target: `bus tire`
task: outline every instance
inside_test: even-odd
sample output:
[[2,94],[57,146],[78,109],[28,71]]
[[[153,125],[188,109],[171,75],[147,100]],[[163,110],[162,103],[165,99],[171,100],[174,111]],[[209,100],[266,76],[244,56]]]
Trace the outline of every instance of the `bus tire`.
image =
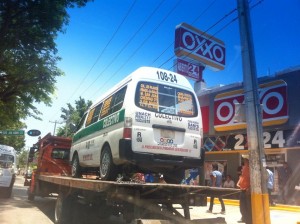
[[67,224],[72,223],[72,209],[74,201],[72,197],[71,196],[67,196],[65,197],[61,194],[58,195],[55,206],[55,214],[54,216],[55,220],[55,224]]
[[110,180],[114,181],[116,178],[117,174],[116,167],[113,162],[112,157],[111,151],[109,146],[107,145],[105,145],[101,153],[100,160],[100,169],[99,167],[100,176],[101,180]]
[[73,157],[71,171],[71,176],[75,178],[80,178],[82,176],[81,169],[78,156],[76,153]]

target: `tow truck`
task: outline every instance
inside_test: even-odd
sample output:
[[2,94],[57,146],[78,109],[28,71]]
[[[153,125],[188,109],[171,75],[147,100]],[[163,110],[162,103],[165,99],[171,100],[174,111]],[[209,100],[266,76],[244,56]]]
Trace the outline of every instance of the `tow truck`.
[[106,220],[113,215],[119,217],[128,223],[187,223],[191,222],[190,211],[190,206],[207,206],[207,195],[221,195],[235,193],[238,189],[214,188],[206,186],[201,186],[181,184],[169,184],[162,181],[159,177],[152,183],[145,182],[143,174],[136,174],[131,178],[126,180],[119,178],[115,181],[108,181],[100,180],[98,175],[94,173],[84,175],[80,178],[76,178],[70,177],[71,169],[68,159],[71,142],[70,138],[59,137],[48,134],[40,140],[30,150],[28,160],[32,161],[35,154],[37,158],[37,168],[33,173],[31,179],[25,179],[25,185],[29,185],[28,192],[28,200],[34,200],[35,196],[56,196],[56,201],[54,215],[56,224],[75,223],[107,223]]

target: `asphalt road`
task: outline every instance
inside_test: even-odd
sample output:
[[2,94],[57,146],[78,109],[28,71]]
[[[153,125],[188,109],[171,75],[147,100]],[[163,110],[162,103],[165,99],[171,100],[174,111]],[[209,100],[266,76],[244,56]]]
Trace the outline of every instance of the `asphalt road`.
[[[8,199],[0,198],[0,224],[53,224],[54,222],[54,214],[55,198],[46,198],[36,197],[34,201],[27,201],[27,187],[23,187],[24,177],[18,176],[14,187],[12,197]],[[192,207],[190,211],[192,220],[192,223],[219,224],[237,224],[240,217],[239,207],[232,205],[226,205],[226,214],[220,214],[221,208],[219,204],[215,204],[214,207],[213,213],[206,213],[207,207]],[[282,211],[274,209],[270,210],[271,224],[297,224],[300,220],[300,212]],[[103,221],[103,223],[117,224],[118,223],[122,224],[125,223],[121,218],[113,217],[108,220]],[[180,208],[178,211],[183,212]]]

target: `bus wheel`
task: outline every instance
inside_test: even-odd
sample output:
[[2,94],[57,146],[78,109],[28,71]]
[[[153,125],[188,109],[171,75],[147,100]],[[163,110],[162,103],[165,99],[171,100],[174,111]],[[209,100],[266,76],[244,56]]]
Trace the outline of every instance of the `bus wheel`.
[[72,161],[71,176],[74,177],[81,177],[81,168],[79,163],[79,159],[77,154],[75,154]]
[[100,167],[99,172],[100,170],[100,176],[101,180],[115,180],[117,175],[116,174],[116,167],[113,162],[111,153],[110,148],[110,147],[106,145],[103,149],[101,153],[100,162]]

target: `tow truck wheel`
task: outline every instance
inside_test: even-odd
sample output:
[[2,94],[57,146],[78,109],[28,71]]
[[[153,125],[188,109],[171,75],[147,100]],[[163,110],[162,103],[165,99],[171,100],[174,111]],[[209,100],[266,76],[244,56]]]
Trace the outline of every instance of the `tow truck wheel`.
[[100,176],[101,180],[115,180],[117,175],[116,168],[116,167],[113,162],[111,153],[110,148],[110,147],[106,145],[103,149],[101,154],[100,161],[100,167],[99,172],[100,170]]
[[59,194],[59,196],[57,198],[55,206],[55,223],[58,224],[67,224],[72,223],[72,203],[73,201],[71,196],[64,197],[62,194]]
[[72,177],[81,177],[81,168],[79,163],[79,159],[77,154],[75,154],[72,161],[72,166],[71,173]]

